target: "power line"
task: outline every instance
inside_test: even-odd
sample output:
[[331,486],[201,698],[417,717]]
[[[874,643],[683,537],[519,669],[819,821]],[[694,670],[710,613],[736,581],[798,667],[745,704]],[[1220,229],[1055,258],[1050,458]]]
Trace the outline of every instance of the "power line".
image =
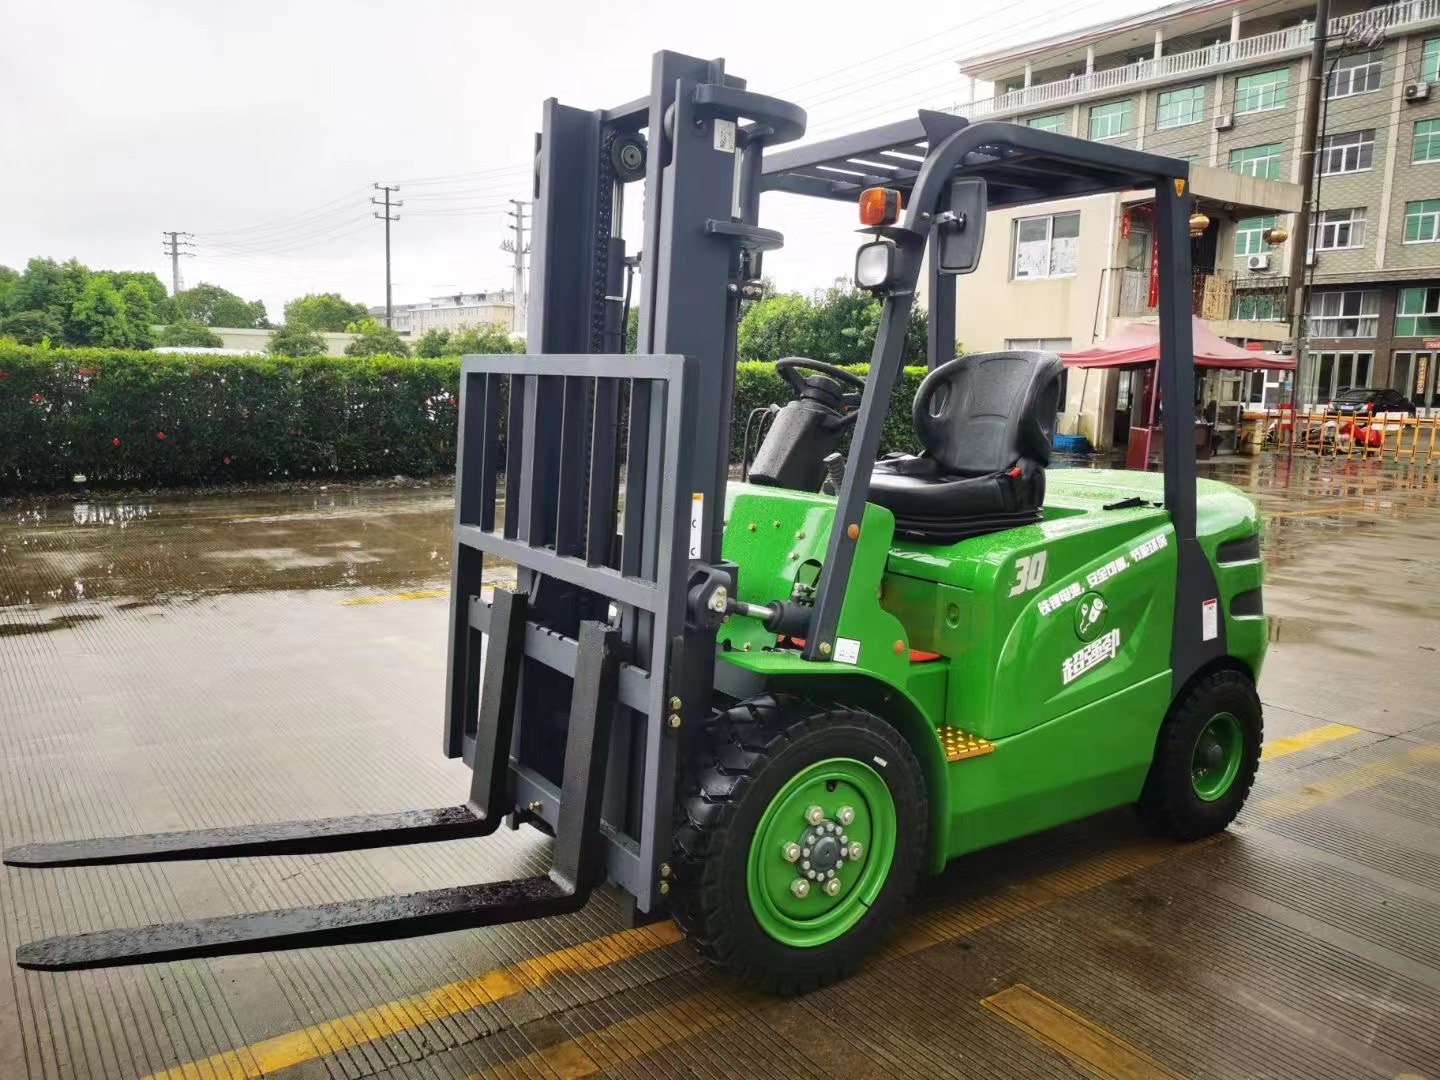
[[400,219],[400,214],[391,215],[391,208],[403,205],[399,200],[392,203],[391,194],[400,190],[399,185],[383,185],[375,182],[374,189],[383,192],[383,201],[372,197],[369,202],[378,206],[383,205],[383,213],[375,213],[374,217],[384,221],[385,257],[385,324],[388,329],[392,324],[391,236],[391,223]]

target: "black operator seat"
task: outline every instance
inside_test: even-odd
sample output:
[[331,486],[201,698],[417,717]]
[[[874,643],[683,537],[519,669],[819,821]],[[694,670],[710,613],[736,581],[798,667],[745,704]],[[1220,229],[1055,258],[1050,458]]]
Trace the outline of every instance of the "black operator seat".
[[947,362],[929,373],[918,388],[912,409],[915,428],[924,449],[920,455],[892,455],[875,463],[868,500],[893,512],[897,537],[925,543],[942,544],[1039,521],[1045,490],[1045,466],[1049,463],[1058,409],[1063,362],[1055,352],[1009,351],[969,355]]

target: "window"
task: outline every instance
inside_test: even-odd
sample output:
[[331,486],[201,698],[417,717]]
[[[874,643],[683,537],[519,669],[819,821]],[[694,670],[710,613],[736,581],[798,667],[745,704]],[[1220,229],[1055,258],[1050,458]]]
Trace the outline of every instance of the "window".
[[1375,129],[1367,129],[1362,131],[1326,136],[1317,159],[1321,174],[1328,175],[1364,171],[1372,168],[1375,137]]
[[1403,242],[1407,244],[1435,242],[1440,239],[1440,199],[1406,202],[1404,222]]
[[1156,123],[1156,129],[1160,130],[1198,123],[1203,117],[1205,93],[1205,87],[1201,85],[1159,94]]
[[1440,288],[1422,288],[1401,289],[1399,297],[1394,334],[1398,337],[1419,337],[1440,336]]
[[1238,220],[1236,226],[1234,255],[1241,257],[1262,253],[1268,248],[1263,236],[1266,231],[1275,227],[1276,216],[1263,216]]
[[1236,81],[1234,110],[1237,114],[1271,110],[1285,107],[1287,100],[1289,73],[1288,68],[1239,77]]
[[1375,290],[1346,290],[1342,291],[1319,291],[1311,295],[1308,308],[1307,336],[1318,338],[1363,338],[1376,337],[1378,329],[1379,292]]
[[1422,120],[1414,124],[1414,140],[1412,152],[1412,163],[1422,163],[1440,161],[1440,120]]
[[1249,290],[1239,290],[1233,295],[1231,319],[1240,320],[1279,321],[1285,319],[1285,295],[1273,291]]
[[1268,179],[1277,180],[1281,178],[1281,144],[1269,144],[1236,149],[1230,152],[1229,167],[1232,172]]
[[1322,352],[1313,354],[1315,361],[1311,374],[1310,399],[1317,404],[1326,404],[1344,389],[1369,386],[1373,354],[1368,352]]
[[1422,52],[1422,59],[1419,77],[1421,81],[1430,82],[1440,78],[1440,38],[1433,38],[1425,41]]
[[1342,57],[1336,64],[1334,72],[1330,77],[1327,96],[1331,99],[1346,97],[1371,92],[1380,89],[1382,70],[1382,53],[1377,51]]
[[1015,223],[1015,237],[1013,267],[1013,278],[1035,279],[1069,276],[1077,273],[1080,212],[1062,214],[1018,219]]
[[1323,211],[1319,214],[1312,230],[1311,249],[1321,251],[1363,247],[1365,239],[1366,208],[1347,209]]
[[1089,137],[1094,140],[1100,140],[1120,137],[1129,133],[1131,125],[1131,101],[1127,100],[1092,107],[1090,111],[1089,126]]
[[1029,119],[1026,123],[1032,128],[1064,134],[1066,128],[1065,115],[1062,113]]

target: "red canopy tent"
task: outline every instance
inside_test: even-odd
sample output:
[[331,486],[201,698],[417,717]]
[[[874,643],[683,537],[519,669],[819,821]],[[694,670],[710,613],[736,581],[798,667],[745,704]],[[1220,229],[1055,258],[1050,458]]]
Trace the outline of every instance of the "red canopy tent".
[[[1085,349],[1060,354],[1066,366],[1085,369],[1098,368],[1139,370],[1149,368],[1145,375],[1146,426],[1132,426],[1127,466],[1142,469],[1147,468],[1152,437],[1156,434],[1158,383],[1153,371],[1160,355],[1159,326],[1154,323],[1135,323],[1126,326],[1110,337]],[[1276,353],[1252,351],[1225,341],[1213,332],[1201,318],[1192,316],[1194,363],[1198,369],[1223,369],[1244,371],[1271,370],[1294,371],[1296,359]]]

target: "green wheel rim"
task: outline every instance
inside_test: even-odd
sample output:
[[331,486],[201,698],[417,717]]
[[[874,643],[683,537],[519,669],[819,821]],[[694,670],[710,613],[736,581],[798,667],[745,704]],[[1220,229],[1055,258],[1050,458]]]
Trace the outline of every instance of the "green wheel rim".
[[1239,771],[1243,753],[1243,733],[1238,719],[1230,712],[1221,712],[1214,715],[1198,735],[1192,755],[1191,770],[1192,785],[1197,796],[1204,801],[1215,801],[1230,790]]
[[[854,759],[832,758],[811,765],[787,781],[765,809],[752,839],[747,862],[747,890],[751,908],[761,928],[774,939],[791,947],[815,947],[834,941],[852,928],[867,912],[883,888],[895,855],[898,823],[893,799],[882,777],[871,766]],[[849,857],[857,843],[860,856]]]

